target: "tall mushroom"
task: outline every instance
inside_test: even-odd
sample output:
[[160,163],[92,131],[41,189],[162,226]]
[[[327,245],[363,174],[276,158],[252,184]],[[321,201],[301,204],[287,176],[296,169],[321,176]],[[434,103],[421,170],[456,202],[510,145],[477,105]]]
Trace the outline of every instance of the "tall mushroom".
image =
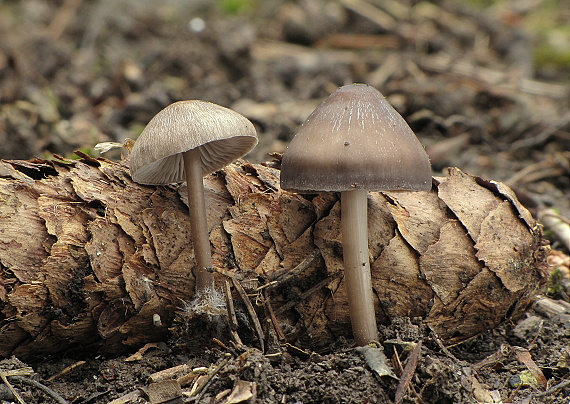
[[431,186],[431,168],[427,154],[417,138],[405,121],[378,90],[364,84],[352,84],[340,88],[315,109],[292,140],[283,156],[281,172],[281,188],[301,193],[321,191],[341,191],[341,226],[344,268],[350,315],[356,345],[363,345],[378,339],[369,261],[367,215],[367,190],[429,190]]
[[208,102],[197,100],[174,102],[153,117],[138,138],[130,155],[130,169],[133,180],[141,184],[158,185],[187,181],[188,199],[191,232],[197,267],[195,272],[197,297],[214,288],[214,276],[211,270],[212,264],[211,251],[206,216],[203,176],[221,168],[252,150],[258,141],[254,126],[250,121],[233,110]]

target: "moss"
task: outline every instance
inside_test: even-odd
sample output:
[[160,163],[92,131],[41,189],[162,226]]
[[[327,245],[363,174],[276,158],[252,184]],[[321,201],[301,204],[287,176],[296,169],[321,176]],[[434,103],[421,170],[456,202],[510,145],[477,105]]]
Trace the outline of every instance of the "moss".
[[230,15],[237,15],[245,13],[250,11],[255,8],[255,0],[219,0],[218,3],[219,8],[223,14]]
[[537,67],[552,67],[558,69],[568,69],[570,74],[570,47],[566,49],[562,49],[548,43],[543,43],[535,48],[534,55],[534,59]]
[[564,275],[557,266],[551,273],[548,280],[547,289],[547,296],[555,296],[565,289],[563,283]]

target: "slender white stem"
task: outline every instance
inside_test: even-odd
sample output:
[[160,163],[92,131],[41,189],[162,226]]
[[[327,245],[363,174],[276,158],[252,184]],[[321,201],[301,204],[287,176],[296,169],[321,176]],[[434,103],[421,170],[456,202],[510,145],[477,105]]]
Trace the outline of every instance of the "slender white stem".
[[367,345],[371,340],[378,340],[378,330],[377,330],[369,260],[367,210],[367,190],[356,189],[341,192],[341,228],[343,244],[343,253],[345,277],[345,284],[348,296],[349,310],[355,342],[359,346]]
[[198,148],[185,152],[183,155],[187,185],[189,210],[189,214],[191,225],[191,233],[197,267],[195,272],[196,282],[196,292],[199,297],[203,292],[214,289],[214,274],[207,269],[212,267],[211,249],[209,239],[209,235],[206,214],[206,210],[200,154]]

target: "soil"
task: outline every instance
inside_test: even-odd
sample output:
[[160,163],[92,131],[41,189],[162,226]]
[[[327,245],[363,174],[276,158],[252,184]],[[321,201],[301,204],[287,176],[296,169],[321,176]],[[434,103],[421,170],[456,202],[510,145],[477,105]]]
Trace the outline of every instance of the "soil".
[[[56,153],[70,158],[77,148],[96,156],[95,144],[136,138],[146,123],[163,107],[180,99],[202,99],[233,108],[253,121],[260,134],[260,145],[247,159],[264,162],[270,152],[281,152],[310,112],[338,86],[363,81],[377,87],[408,121],[428,150],[437,176],[449,165],[482,177],[502,181],[512,187],[534,215],[549,207],[570,218],[570,77],[568,29],[570,10],[567,3],[545,0],[541,2],[407,2],[360,0],[319,1],[233,0],[182,2],[171,0],[158,3],[150,1],[14,0],[0,3],[0,159],[24,159]],[[110,357],[86,349],[72,351],[61,357],[45,357],[26,364],[13,357],[0,361],[0,372],[21,397],[0,384],[0,402],[37,403],[60,402],[87,403],[128,402],[281,403],[462,403],[485,402],[526,403],[570,403],[570,259],[563,241],[547,231],[553,247],[551,279],[527,315],[456,346],[447,347],[418,319],[398,318],[381,328],[382,348],[396,376],[378,375],[376,362],[364,358],[351,341],[341,339],[317,353],[278,342],[270,335],[263,353],[258,346],[226,346],[206,327],[170,335],[132,356]],[[182,365],[176,385],[157,381],[152,374]],[[204,382],[204,372],[213,376],[200,394],[189,390]],[[112,150],[106,157],[118,159],[120,153]]]

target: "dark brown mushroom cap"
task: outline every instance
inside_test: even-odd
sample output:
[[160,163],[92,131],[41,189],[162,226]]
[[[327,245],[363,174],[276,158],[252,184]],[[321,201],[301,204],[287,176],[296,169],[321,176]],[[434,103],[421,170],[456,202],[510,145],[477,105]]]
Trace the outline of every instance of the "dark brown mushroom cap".
[[431,186],[431,168],[429,159],[422,145],[400,114],[392,107],[381,93],[372,87],[364,84],[353,84],[339,88],[314,110],[289,145],[283,157],[281,172],[281,185],[283,189],[297,192],[340,191],[355,189],[378,190],[429,190]]
[[254,148],[258,141],[255,128],[249,120],[233,110],[208,102],[197,100],[174,102],[153,117],[138,138],[130,155],[130,169],[133,180],[142,184],[166,184],[185,181],[184,166],[182,153],[199,147],[203,176],[221,168],[246,154]]

